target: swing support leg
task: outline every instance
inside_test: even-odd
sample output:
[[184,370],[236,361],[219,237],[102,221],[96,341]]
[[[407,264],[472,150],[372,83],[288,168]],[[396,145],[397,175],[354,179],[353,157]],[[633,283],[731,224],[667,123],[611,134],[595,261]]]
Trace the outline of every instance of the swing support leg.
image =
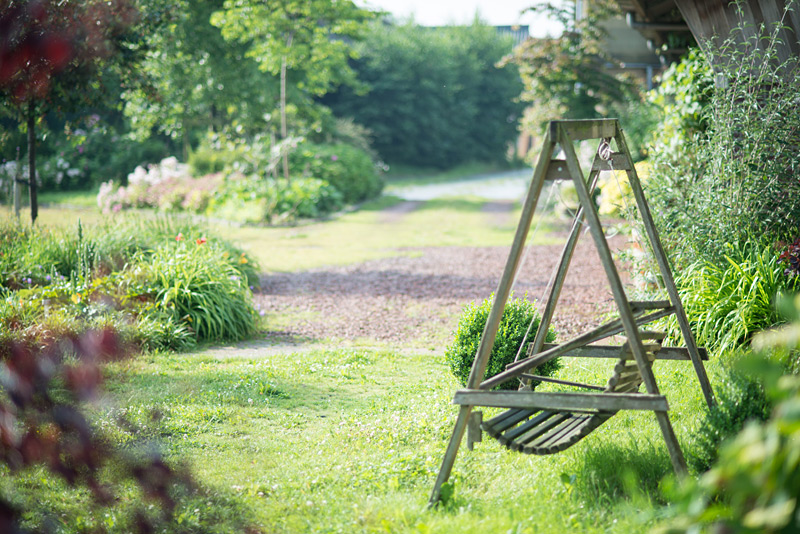
[[[542,153],[545,157],[540,158],[535,169],[524,204],[521,217],[503,274],[494,297],[494,301],[487,320],[467,384],[467,389],[477,389],[483,380],[502,316],[511,290],[534,213],[543,186],[545,174],[555,148],[555,143],[548,130],[544,140]],[[462,406],[433,490],[429,503],[429,507],[436,505],[439,501],[443,484],[449,479],[458,450],[469,421],[471,406]]]
[[428,504],[429,508],[435,506],[440,501],[441,495],[441,487],[446,483],[450,476],[461,441],[467,428],[472,407],[467,405],[461,405],[456,423],[449,443]]
[[[639,332],[617,270],[596,209],[591,198],[588,188],[582,178],[583,174],[573,148],[572,141],[564,130],[559,128],[560,133],[559,138],[560,144],[566,155],[566,162],[572,176],[580,200],[586,212],[586,217],[619,312],[631,350],[639,368],[646,389],[649,394],[659,394],[659,390],[644,350]],[[656,411],[656,416],[666,443],[674,469],[680,477],[687,473],[686,463],[668,416],[667,412]]]

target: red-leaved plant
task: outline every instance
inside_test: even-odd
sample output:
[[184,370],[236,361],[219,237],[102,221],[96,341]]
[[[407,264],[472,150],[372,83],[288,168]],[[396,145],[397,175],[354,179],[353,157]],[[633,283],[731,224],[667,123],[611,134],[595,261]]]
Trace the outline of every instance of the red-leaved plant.
[[[174,495],[175,490],[194,492],[195,486],[187,470],[168,465],[157,452],[136,456],[113,446],[89,421],[82,411],[87,404],[99,397],[102,380],[101,363],[123,357],[129,352],[114,332],[108,328],[52,341],[47,346],[34,349],[18,344],[7,347],[9,356],[0,366],[0,461],[14,472],[38,466],[63,479],[71,486],[88,489],[94,504],[101,507],[113,506],[124,483],[133,482],[139,489],[145,500],[160,512],[156,515],[145,512],[145,503],[140,503],[134,515],[132,528],[140,532],[154,532],[158,526],[169,521],[177,504]],[[0,497],[0,532],[21,532],[20,523],[24,510]],[[120,476],[111,481],[102,479],[101,474],[104,468],[112,465]],[[93,532],[106,532],[101,524]]]
[[778,262],[786,265],[784,272],[787,276],[792,277],[800,275],[800,237],[792,243],[788,245],[779,242],[779,246],[787,246],[786,250],[779,256]]

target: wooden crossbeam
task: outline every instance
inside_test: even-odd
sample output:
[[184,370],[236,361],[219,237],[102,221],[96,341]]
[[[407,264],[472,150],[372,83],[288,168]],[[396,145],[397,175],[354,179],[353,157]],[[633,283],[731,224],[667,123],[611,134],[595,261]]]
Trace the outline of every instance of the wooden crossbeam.
[[665,309],[672,307],[670,300],[662,300],[658,301],[629,301],[631,308],[634,312],[640,310]]
[[600,139],[614,137],[617,132],[617,119],[596,119],[594,120],[567,120],[551,121],[549,133],[551,139],[558,142],[559,138],[559,129],[565,132],[572,141],[579,141],[593,139]]
[[[504,371],[480,383],[479,389],[490,389],[521,374],[529,369],[534,368],[577,348],[585,346],[591,343],[623,332],[624,328],[620,319],[616,319],[560,345],[527,358],[513,363]],[[669,315],[674,312],[668,310],[662,310],[635,319],[636,325],[640,326]]]
[[[560,357],[595,358],[620,359],[632,359],[632,356],[628,354],[620,354],[620,346],[595,345],[591,345],[577,348],[561,354]],[[687,361],[692,361],[687,348],[683,347],[662,347],[655,354],[655,359],[660,360]],[[698,348],[702,360],[708,361],[708,354],[705,348]],[[543,349],[548,350],[557,347],[557,344],[545,344]]]
[[611,158],[609,160],[605,160],[598,157],[594,161],[592,165],[592,170],[603,171],[627,171],[631,169],[631,162],[627,155],[618,152],[611,154]]
[[490,391],[460,390],[455,393],[453,403],[461,405],[560,411],[581,411],[590,412],[599,411],[644,410],[665,412],[670,410],[665,396],[658,394],[628,393],[561,393],[518,391]]

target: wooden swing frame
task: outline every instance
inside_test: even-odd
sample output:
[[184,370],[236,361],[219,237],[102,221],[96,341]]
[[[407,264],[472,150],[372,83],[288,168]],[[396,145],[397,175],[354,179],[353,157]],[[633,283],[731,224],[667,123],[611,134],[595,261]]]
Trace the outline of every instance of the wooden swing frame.
[[[611,416],[619,410],[649,410],[655,413],[675,471],[680,475],[687,473],[686,463],[669,419],[667,399],[659,392],[651,367],[652,359],[691,360],[706,401],[710,408],[716,402],[702,360],[708,357],[697,347],[676,288],[669,264],[658,235],[622,130],[617,119],[551,121],[546,130],[543,146],[524,204],[514,239],[465,389],[456,393],[454,403],[461,406],[429,503],[434,506],[439,501],[442,485],[449,479],[460,444],[468,427],[472,436],[469,443],[480,440],[480,412],[472,411],[475,406],[503,407],[519,411],[556,410],[559,414],[568,410]],[[483,380],[500,323],[520,262],[535,210],[545,181],[570,180],[574,183],[580,204],[560,260],[535,339],[526,357],[513,363],[503,372],[487,380]],[[602,171],[621,171],[625,171],[669,300],[644,302],[628,301],[589,189]],[[545,340],[583,224],[588,224],[611,289],[619,317],[560,345],[546,345]],[[515,378],[525,381],[538,378],[525,373],[558,356],[633,359],[640,383],[645,385],[646,393],[631,392],[619,393],[608,387],[601,393],[541,393],[530,391],[490,391],[494,386]],[[648,337],[639,327],[673,313],[677,319],[686,347],[646,350],[643,339]],[[572,142],[595,139],[605,141],[606,154],[596,154],[586,181]],[[588,344],[621,333],[628,338],[621,354],[620,347],[602,347]],[[565,159],[552,159],[560,146]],[[612,138],[616,144],[617,152],[609,150]]]

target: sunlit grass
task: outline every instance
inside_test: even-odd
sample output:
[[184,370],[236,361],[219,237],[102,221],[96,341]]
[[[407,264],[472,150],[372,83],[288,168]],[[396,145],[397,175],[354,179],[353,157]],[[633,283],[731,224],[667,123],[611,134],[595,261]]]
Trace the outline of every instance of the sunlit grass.
[[[444,343],[438,346],[392,345],[365,339],[345,346],[327,339],[293,348],[254,343],[219,348],[205,347],[192,354],[145,354],[106,366],[107,401],[95,406],[95,421],[119,443],[145,439],[160,443],[172,460],[185,460],[210,496],[206,504],[186,510],[207,526],[230,516],[265,533],[325,532],[490,533],[583,532],[644,532],[655,521],[655,506],[662,501],[659,483],[672,469],[656,419],[651,412],[621,412],[571,449],[553,456],[528,456],[507,451],[487,436],[471,453],[462,445],[451,479],[456,493],[447,504],[430,511],[426,505],[457,414],[451,395],[459,387],[443,360]],[[403,254],[418,254],[417,246],[510,246],[519,215],[519,206],[500,224],[496,214],[484,212],[484,200],[469,198],[429,201],[408,212],[387,210],[401,201],[385,197],[327,221],[290,227],[238,227],[212,222],[216,232],[248,248],[266,271],[292,271]],[[672,424],[685,451],[692,447],[692,432],[703,413],[704,402],[690,363],[658,361],[654,367],[659,384],[670,403]],[[558,377],[604,385],[610,374],[612,361],[565,358]],[[44,207],[41,219],[49,224],[75,224],[79,216],[88,232],[102,219],[97,211]],[[68,517],[81,517],[80,502],[71,502],[66,489],[52,489],[53,508]],[[313,312],[270,313],[270,326],[290,326]],[[561,226],[553,217],[545,216],[535,242],[554,243],[547,231]],[[26,492],[41,493],[43,482],[33,478]],[[137,432],[119,426],[119,420],[127,421]],[[411,307],[403,312],[413,316],[418,311]]]
[[[427,511],[426,505],[456,414],[451,395],[458,388],[439,351],[400,352],[390,349],[317,349],[292,352],[272,351],[221,358],[214,348],[192,355],[155,354],[111,365],[106,371],[117,409],[100,416],[108,420],[122,411],[153,430],[173,456],[189,460],[199,480],[216,493],[229,495],[246,508],[263,532],[608,532],[644,532],[653,519],[652,507],[661,501],[658,483],[672,468],[655,418],[651,412],[625,412],[617,415],[573,448],[557,455],[541,457],[511,453],[486,436],[470,453],[463,445],[454,469],[455,497],[447,506]],[[689,362],[657,362],[655,369],[660,385],[670,401],[672,421],[680,441],[686,445],[704,402]],[[567,359],[559,377],[603,383],[608,378],[611,361]],[[154,411],[160,415],[154,423],[146,415]]]
[[[443,246],[510,246],[520,213],[518,206],[499,222],[496,214],[483,212],[485,200],[477,198],[458,198],[433,200],[417,205],[413,210],[396,213],[383,211],[403,201],[393,197],[385,197],[363,204],[358,211],[343,214],[326,221],[310,222],[288,227],[235,226],[218,221],[207,221],[211,228],[218,234],[248,250],[267,272],[289,272],[331,265],[351,264],[384,257],[415,254],[413,248]],[[66,207],[59,205],[41,207],[36,225],[44,226],[76,226],[79,219],[88,233],[93,227],[114,216],[101,214],[98,209]],[[534,242],[538,244],[556,244],[559,240],[546,233],[556,222],[552,215],[546,214]],[[141,211],[139,217],[155,217],[157,212]],[[22,222],[30,225],[29,212],[22,212]],[[1,207],[0,216],[11,212],[7,207]]]
[[[519,207],[507,215],[508,223],[498,226],[492,214],[481,211],[485,201],[478,199],[452,199],[428,201],[410,212],[393,214],[382,210],[401,201],[389,197],[365,204],[359,211],[345,214],[332,220],[292,227],[233,227],[218,230],[230,239],[249,249],[266,271],[296,271],[328,265],[338,265],[356,263],[372,259],[398,255],[413,255],[415,247],[456,246],[510,246],[519,216]],[[552,219],[547,217],[536,237],[536,244],[549,244],[559,241],[546,234]]]

